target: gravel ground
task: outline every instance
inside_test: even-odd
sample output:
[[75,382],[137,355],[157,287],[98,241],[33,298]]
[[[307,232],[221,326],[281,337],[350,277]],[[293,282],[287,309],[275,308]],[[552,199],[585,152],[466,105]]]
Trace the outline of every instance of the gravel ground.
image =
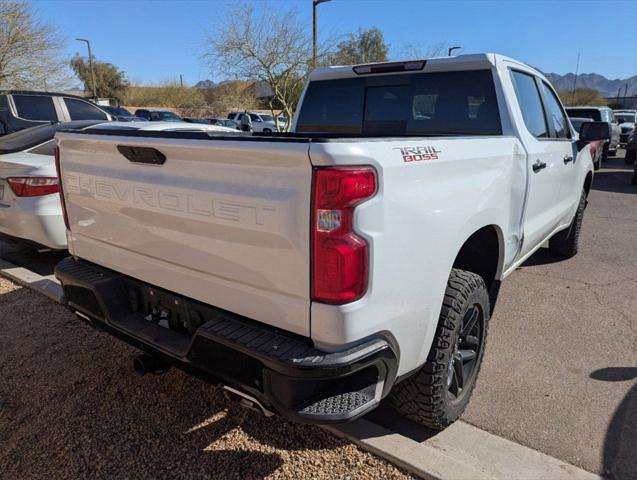
[[0,478],[233,478],[248,479],[261,478],[328,479],[347,478],[412,478],[396,467],[315,426],[292,424],[277,417],[265,418],[226,399],[221,390],[173,369],[164,375],[139,377],[133,373],[131,359],[137,351],[107,335],[91,329],[63,308],[45,297],[0,278],[0,450]]

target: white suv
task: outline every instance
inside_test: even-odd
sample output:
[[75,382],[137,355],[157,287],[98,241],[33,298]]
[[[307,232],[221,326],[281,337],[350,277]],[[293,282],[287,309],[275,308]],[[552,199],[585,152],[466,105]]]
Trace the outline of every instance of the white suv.
[[241,124],[242,116],[245,115],[249,116],[253,132],[276,132],[277,128],[274,119],[272,115],[253,112],[232,112],[228,114],[228,118]]

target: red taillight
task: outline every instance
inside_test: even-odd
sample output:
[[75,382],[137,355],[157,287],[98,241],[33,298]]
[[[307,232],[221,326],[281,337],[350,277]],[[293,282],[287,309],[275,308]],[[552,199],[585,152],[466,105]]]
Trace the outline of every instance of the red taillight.
[[332,304],[341,304],[353,301],[363,296],[367,289],[368,277],[368,243],[353,231],[353,216],[356,205],[373,196],[376,191],[376,171],[370,167],[343,168],[339,167],[315,168],[313,175],[312,226],[313,243],[312,272],[312,300]]
[[55,146],[54,152],[56,169],[58,178],[59,189],[59,193],[64,222],[67,230],[70,229],[67,211],[65,202],[63,189],[62,184],[61,172],[60,163],[60,154],[59,147]]
[[27,197],[42,196],[59,192],[58,178],[52,177],[10,177],[5,179],[17,197]]

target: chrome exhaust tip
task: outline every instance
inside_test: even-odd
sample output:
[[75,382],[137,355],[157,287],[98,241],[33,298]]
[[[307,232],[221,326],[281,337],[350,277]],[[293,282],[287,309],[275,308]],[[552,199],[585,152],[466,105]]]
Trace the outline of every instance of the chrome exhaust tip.
[[270,417],[276,414],[270,410],[266,407],[256,398],[244,392],[235,389],[226,385],[222,386],[227,399],[231,396],[239,397],[239,402],[241,406],[248,409],[260,412],[266,417]]

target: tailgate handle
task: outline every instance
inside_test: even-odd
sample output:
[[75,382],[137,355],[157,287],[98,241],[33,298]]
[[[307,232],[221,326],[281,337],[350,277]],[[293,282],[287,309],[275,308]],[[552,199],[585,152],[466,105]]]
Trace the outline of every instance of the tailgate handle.
[[150,147],[128,146],[122,145],[117,145],[117,148],[120,153],[130,161],[134,163],[140,163],[152,165],[163,165],[166,160],[166,156],[157,149]]

